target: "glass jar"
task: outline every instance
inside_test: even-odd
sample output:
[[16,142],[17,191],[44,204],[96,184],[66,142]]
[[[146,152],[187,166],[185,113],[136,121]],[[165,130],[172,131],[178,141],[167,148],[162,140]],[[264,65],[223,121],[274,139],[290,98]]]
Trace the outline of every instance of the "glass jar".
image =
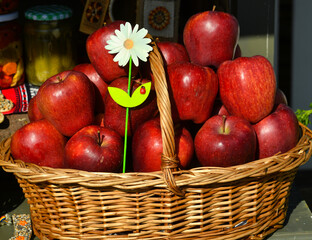
[[18,12],[11,12],[13,13],[4,14],[0,15],[0,89],[10,88],[23,83],[24,81],[24,67],[22,55],[21,27],[18,23]]
[[73,48],[72,25],[72,12],[70,8],[60,5],[39,5],[28,9],[25,13],[24,38],[25,48],[25,62],[27,79],[29,83],[39,86],[50,77],[63,71],[72,69],[75,65]]

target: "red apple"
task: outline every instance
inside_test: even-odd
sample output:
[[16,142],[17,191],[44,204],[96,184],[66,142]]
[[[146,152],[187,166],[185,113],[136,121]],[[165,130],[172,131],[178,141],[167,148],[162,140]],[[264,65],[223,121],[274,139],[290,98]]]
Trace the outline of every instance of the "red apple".
[[[163,150],[163,146],[162,142],[160,122],[159,118],[154,118],[142,124],[135,132],[133,136],[132,143],[132,149],[133,167],[134,171],[139,172],[148,172],[157,171],[161,170],[161,157]],[[190,134],[186,128],[179,128],[179,127],[175,129],[175,143],[177,156],[180,162],[180,168],[186,169],[190,163],[192,159],[194,151],[193,140]]]
[[295,147],[299,139],[300,130],[297,118],[295,114],[292,109],[284,104],[279,104],[275,110],[269,115],[265,118],[253,126],[255,130],[257,135],[258,143],[257,158],[264,158],[272,156],[278,153],[284,153]]
[[[148,120],[154,117],[157,111],[157,106],[156,95],[155,90],[152,89],[148,97],[144,103],[136,107],[129,109],[128,136],[132,136],[133,133],[138,126]],[[121,136],[125,136],[125,128],[126,108],[119,105],[113,100],[108,91],[105,100],[104,125],[118,132]],[[121,89],[127,92],[128,86],[128,78],[124,77],[114,80],[108,87],[116,87]],[[131,95],[136,88],[145,83],[149,81],[145,79],[137,79],[132,81]]]
[[188,54],[185,48],[182,44],[174,42],[166,41],[162,42],[158,42],[157,45],[164,59],[165,64],[168,65],[177,62],[190,62]]
[[215,115],[207,120],[197,134],[194,141],[196,155],[200,163],[204,166],[208,166],[227,167],[246,163],[254,160],[256,151],[256,134],[250,123],[245,119],[235,116]]
[[64,136],[71,136],[82,128],[93,123],[94,119],[94,106],[95,102],[94,91],[94,87],[92,83],[85,74],[75,71],[64,71],[46,80],[43,85],[41,85],[37,94],[37,101],[38,107],[44,118],[51,122]]
[[37,95],[34,96],[34,97],[30,99],[28,107],[28,117],[30,121],[31,122],[42,119],[44,118],[39,109],[37,103]]
[[123,140],[121,136],[113,130],[106,128],[94,125],[90,125],[80,130],[74,135],[69,139],[65,147],[65,156],[66,166],[73,169],[77,169],[81,170],[97,172],[115,172],[119,171],[122,163],[123,155]]
[[195,123],[203,123],[209,118],[213,108],[214,102],[218,92],[218,81],[217,76],[213,70],[208,67],[204,67],[187,62],[183,63],[176,63],[168,65],[167,70],[169,82],[169,92],[171,96],[171,102],[172,106],[173,118],[176,122],[176,118],[182,120],[191,120]]
[[[164,65],[167,65],[178,62],[190,62],[189,57],[184,45],[183,45],[179,43],[167,41],[163,41],[165,42],[158,42],[157,45],[159,50],[162,55],[164,63]],[[140,66],[140,76],[150,79],[153,81],[155,80],[151,71],[150,64],[149,62],[143,62]]]
[[95,87],[95,109],[97,113],[105,112],[104,111],[104,99],[107,91],[107,87],[108,85],[100,76],[96,71],[92,64],[88,63],[81,63],[83,64],[76,65],[73,69],[74,71],[78,71],[83,73],[94,83]]
[[286,96],[282,90],[278,88],[276,90],[275,101],[274,105],[277,106],[281,103],[286,104],[284,105],[288,105],[288,101]]
[[[128,67],[119,67],[118,62],[114,62],[113,59],[116,56],[111,54],[105,48],[109,39],[110,41],[111,36],[115,34],[115,30],[120,30],[120,25],[126,22],[118,20],[108,24],[97,30],[90,35],[87,39],[86,44],[86,48],[89,59],[91,63],[94,67],[98,73],[106,82],[110,82],[119,77],[128,76]],[[132,70],[133,77],[137,72],[138,68],[133,65]]]
[[269,61],[264,56],[255,56],[251,57],[241,57],[231,61],[227,61],[221,64],[217,72],[219,81],[219,92],[221,100],[230,114],[244,118],[252,123],[256,123],[271,113],[275,100],[276,86],[276,82],[274,70]]
[[239,36],[239,25],[237,19],[232,15],[228,13],[215,11],[205,11],[194,15],[188,20],[184,28],[183,35],[183,40],[191,61],[193,63],[205,66],[213,66],[217,68],[222,62],[233,59]]
[[14,159],[22,160],[25,162],[32,163],[36,164],[40,166],[46,166],[51,167],[60,168],[64,167],[64,150],[67,139],[48,121],[45,119],[32,122],[25,125],[16,131],[13,135],[11,141],[11,153]]

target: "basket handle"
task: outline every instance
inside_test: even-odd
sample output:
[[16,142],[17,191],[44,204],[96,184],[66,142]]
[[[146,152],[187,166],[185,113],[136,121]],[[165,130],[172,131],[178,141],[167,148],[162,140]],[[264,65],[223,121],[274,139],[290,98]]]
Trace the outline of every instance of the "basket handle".
[[150,65],[154,78],[155,92],[156,90],[158,108],[160,115],[160,122],[162,138],[163,150],[162,156],[161,158],[162,162],[161,167],[163,174],[164,180],[168,187],[170,191],[179,196],[183,196],[184,192],[177,186],[172,172],[177,170],[179,165],[179,160],[176,155],[175,150],[175,134],[172,117],[171,116],[171,106],[169,97],[165,71],[162,57],[155,42],[150,34],[146,35],[152,40],[152,44],[153,50],[149,56],[150,60]]

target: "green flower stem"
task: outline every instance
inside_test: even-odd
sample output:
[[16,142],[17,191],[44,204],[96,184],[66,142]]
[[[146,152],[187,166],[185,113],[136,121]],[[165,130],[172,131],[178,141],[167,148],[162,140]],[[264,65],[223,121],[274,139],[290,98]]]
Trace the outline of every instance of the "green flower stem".
[[[129,114],[129,107],[127,107],[126,110],[126,116],[125,129],[124,144],[124,148],[123,165],[123,173],[125,173],[126,169],[126,165],[127,141],[128,124]],[[132,59],[130,55],[129,63],[129,67],[128,82],[128,94],[130,97],[131,83],[131,79],[132,63]]]

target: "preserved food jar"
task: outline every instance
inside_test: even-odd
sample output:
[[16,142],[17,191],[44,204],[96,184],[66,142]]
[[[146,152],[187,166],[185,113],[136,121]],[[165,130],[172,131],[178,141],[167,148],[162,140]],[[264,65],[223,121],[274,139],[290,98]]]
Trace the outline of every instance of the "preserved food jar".
[[21,28],[17,21],[18,17],[18,12],[11,12],[13,13],[4,14],[0,15],[0,89],[3,89],[16,86],[24,82],[24,66],[23,62],[22,53]]
[[63,71],[73,69],[75,62],[72,32],[72,10],[66,6],[58,5],[39,5],[28,9],[25,13],[24,38],[25,46],[25,58],[26,74],[28,82],[34,85],[40,86],[42,83],[50,77]]

